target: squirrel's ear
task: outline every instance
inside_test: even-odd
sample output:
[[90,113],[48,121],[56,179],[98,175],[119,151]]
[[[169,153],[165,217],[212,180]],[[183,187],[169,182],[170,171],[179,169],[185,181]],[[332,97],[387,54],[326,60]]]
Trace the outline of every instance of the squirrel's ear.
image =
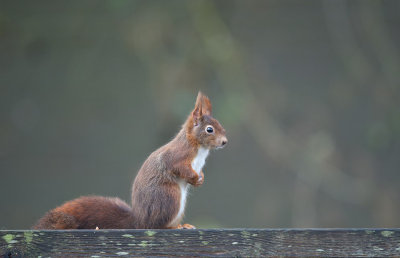
[[199,120],[203,113],[202,112],[202,96],[203,96],[201,92],[199,92],[197,97],[195,107],[192,113],[193,120],[195,125],[197,125]]
[[202,114],[205,115],[211,116],[212,114],[212,105],[208,97],[204,95],[202,95]]

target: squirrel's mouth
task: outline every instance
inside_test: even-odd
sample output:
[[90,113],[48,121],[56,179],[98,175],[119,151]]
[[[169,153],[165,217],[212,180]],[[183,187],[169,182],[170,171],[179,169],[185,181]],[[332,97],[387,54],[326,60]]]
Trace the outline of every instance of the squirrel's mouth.
[[224,145],[220,145],[215,148],[216,149],[222,149],[226,146]]

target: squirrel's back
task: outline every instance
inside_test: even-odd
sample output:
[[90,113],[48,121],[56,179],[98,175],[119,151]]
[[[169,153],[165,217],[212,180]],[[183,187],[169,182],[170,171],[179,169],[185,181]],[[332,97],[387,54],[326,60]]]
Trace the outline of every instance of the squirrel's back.
[[85,196],[70,201],[54,209],[47,212],[33,227],[33,229],[94,229],[97,227],[101,229],[110,229],[135,228],[132,210],[130,206],[119,198],[113,198],[97,196]]

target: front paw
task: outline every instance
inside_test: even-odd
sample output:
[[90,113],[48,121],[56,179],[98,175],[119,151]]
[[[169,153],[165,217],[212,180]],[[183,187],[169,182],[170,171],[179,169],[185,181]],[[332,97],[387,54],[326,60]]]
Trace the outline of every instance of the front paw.
[[198,178],[197,182],[193,185],[195,186],[199,186],[203,184],[204,180],[204,174],[202,170],[199,176],[198,177]]

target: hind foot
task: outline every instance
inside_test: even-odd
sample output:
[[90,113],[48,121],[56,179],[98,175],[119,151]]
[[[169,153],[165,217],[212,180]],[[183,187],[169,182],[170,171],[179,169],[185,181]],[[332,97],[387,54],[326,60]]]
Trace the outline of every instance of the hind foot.
[[180,229],[196,229],[196,227],[190,224],[182,224],[184,225],[179,224],[177,228]]

